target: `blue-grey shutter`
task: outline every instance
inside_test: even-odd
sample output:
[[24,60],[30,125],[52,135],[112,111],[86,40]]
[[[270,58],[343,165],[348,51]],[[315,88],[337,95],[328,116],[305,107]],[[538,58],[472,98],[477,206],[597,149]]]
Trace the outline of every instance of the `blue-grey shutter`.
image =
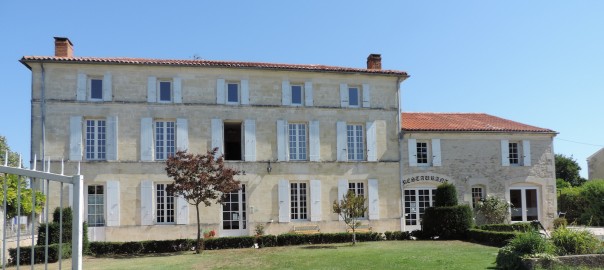
[[141,201],[140,199],[141,204],[140,209],[141,221],[141,225],[154,225],[154,216],[153,197],[154,193],[153,182],[149,180],[142,180],[141,183]]
[[112,99],[112,74],[108,72],[106,72],[103,78],[102,86],[102,90],[103,100],[106,101],[111,101]]
[[225,80],[223,79],[217,79],[216,84],[216,100],[217,104],[225,104],[226,99],[225,84]]
[[312,81],[307,81],[304,86],[305,100],[305,106],[312,106],[314,105],[313,98],[313,86]]
[[106,160],[113,161],[118,160],[118,116],[110,116],[105,120],[107,121],[106,140]]
[[347,142],[347,126],[346,122],[340,121],[339,120],[336,124],[336,134],[337,138],[336,147],[336,151],[337,161],[348,161]]
[[157,78],[154,76],[150,76],[148,77],[147,86],[147,102],[148,102],[152,103],[157,102]]
[[141,130],[140,149],[141,161],[153,161],[153,122],[152,118],[141,118]]
[[249,81],[246,79],[242,80],[241,81],[241,104],[246,105],[250,103],[249,88]]
[[176,135],[176,142],[177,150],[180,151],[184,151],[188,150],[189,146],[188,145],[188,119],[178,118],[176,124],[177,128]]
[[70,119],[70,158],[68,158],[72,161],[82,161],[82,116],[71,116]]
[[288,126],[287,121],[281,120],[277,120],[277,143],[278,161],[288,161],[289,159],[288,153],[287,136],[287,128]]
[[309,160],[312,161],[316,162],[320,161],[320,126],[319,121],[310,121],[309,124]]
[[531,166],[531,150],[530,141],[528,140],[524,140],[522,141],[523,145],[523,166]]
[[106,196],[106,205],[107,219],[106,226],[120,226],[120,188],[119,181],[110,180],[106,182],[107,195]]
[[501,156],[502,166],[510,166],[509,153],[509,140],[501,140]]
[[417,143],[416,139],[408,139],[408,152],[409,166],[417,166]]
[[340,95],[341,107],[348,107],[349,105],[349,97],[348,88],[347,84],[340,84]]
[[321,181],[319,180],[310,180],[310,195],[311,203],[310,201],[311,210],[310,208],[311,216],[310,221],[314,221],[313,222],[322,220],[321,219],[322,214],[321,207]]
[[378,187],[378,183],[377,179],[368,179],[368,208],[369,220],[378,220],[379,218],[379,202]]
[[441,140],[439,139],[432,139],[431,143],[432,149],[432,166],[442,166],[441,146]]
[[283,80],[282,83],[282,105],[287,106],[291,105],[291,97],[292,99],[291,93],[290,84],[288,80]]
[[211,143],[212,149],[217,148],[219,149],[216,153],[216,158],[221,157],[224,151],[223,134],[223,121],[220,119],[212,119],[211,122]]
[[370,95],[371,89],[371,88],[369,84],[363,84],[362,87],[362,107],[370,107],[370,99],[371,93]]
[[289,181],[284,179],[280,179],[282,180],[279,180],[278,188],[279,212],[279,222],[281,223],[290,222],[290,192]]
[[180,195],[175,198],[176,200],[176,224],[182,224],[184,225],[189,224],[189,204],[186,200],[183,195]]
[[371,121],[366,123],[366,130],[367,136],[366,134],[367,152],[367,161],[377,161],[377,134],[375,121]]
[[[338,194],[337,201],[338,203],[343,200],[347,193],[349,189],[348,182],[348,180],[344,179],[339,179],[338,182]],[[339,215],[339,220],[343,220],[344,219],[340,216]]]
[[245,138],[244,159],[246,161],[256,161],[256,129],[255,120],[249,119],[248,119],[244,121],[244,140]]
[[173,80],[173,88],[174,98],[173,96],[174,103],[182,103],[182,79],[179,77],[174,77]]

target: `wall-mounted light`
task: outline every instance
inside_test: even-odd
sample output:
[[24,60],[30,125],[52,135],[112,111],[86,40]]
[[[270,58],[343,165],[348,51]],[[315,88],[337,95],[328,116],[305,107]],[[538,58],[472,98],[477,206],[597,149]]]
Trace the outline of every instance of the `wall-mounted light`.
[[267,167],[267,172],[270,174],[272,170],[271,163],[269,159]]

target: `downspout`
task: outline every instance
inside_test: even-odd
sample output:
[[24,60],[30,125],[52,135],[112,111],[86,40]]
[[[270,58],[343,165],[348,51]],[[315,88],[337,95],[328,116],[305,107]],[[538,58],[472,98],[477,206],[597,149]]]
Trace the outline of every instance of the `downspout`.
[[401,231],[405,231],[404,203],[404,196],[403,175],[404,171],[402,162],[403,150],[402,152],[403,135],[401,121],[402,121],[401,116],[402,112],[401,103],[401,94],[400,85],[402,81],[407,78],[398,77],[396,82],[397,96],[397,104],[398,108],[396,120],[397,124],[397,129],[399,152],[399,177],[401,193],[400,196],[401,200],[400,209],[401,216],[400,221],[400,225]]

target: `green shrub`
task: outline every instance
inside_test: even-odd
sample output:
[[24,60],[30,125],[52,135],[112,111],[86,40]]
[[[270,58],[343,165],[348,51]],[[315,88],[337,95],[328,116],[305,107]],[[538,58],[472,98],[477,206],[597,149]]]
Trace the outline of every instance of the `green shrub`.
[[536,231],[532,231],[519,234],[509,242],[509,244],[500,249],[496,259],[497,267],[501,269],[523,269],[521,262],[522,258],[539,256],[542,257],[546,254],[554,254],[555,248],[551,243],[544,238]]
[[102,256],[116,254],[138,254],[161,253],[184,251],[190,250],[194,247],[195,240],[191,239],[177,239],[173,240],[155,240],[136,242],[91,242],[90,246],[91,254],[98,256]]
[[468,238],[470,241],[491,246],[502,247],[509,243],[513,238],[515,238],[518,232],[497,231],[489,231],[477,229],[470,229],[468,232]]
[[483,200],[478,202],[474,211],[476,219],[476,223],[481,225],[484,224],[500,224],[506,222],[509,215],[509,210],[510,204],[505,201],[505,200],[495,196],[487,196],[487,198]]
[[273,235],[261,235],[263,236],[256,237],[256,242],[258,243],[259,247],[273,247],[277,246],[277,236]]
[[533,230],[534,230],[530,222],[519,222],[519,223],[507,224],[491,224],[479,226],[478,229],[483,230],[489,231],[508,232],[529,232]]
[[254,244],[255,237],[251,236],[242,236],[238,237],[224,237],[205,239],[204,244],[206,250],[226,249],[243,248],[248,248],[253,246]]
[[443,183],[438,186],[436,190],[435,197],[435,207],[439,207],[456,206],[458,203],[457,194],[456,189],[454,185],[449,183]]
[[430,236],[437,236],[441,239],[465,239],[468,230],[473,227],[472,210],[468,205],[458,205],[460,206],[438,207],[432,207],[425,210],[422,223],[424,233]]
[[587,206],[588,202],[581,194],[581,187],[572,188],[567,188],[559,189],[560,193],[558,196],[558,211],[566,213],[565,218],[571,223],[575,222],[579,222],[579,219],[584,210]]
[[581,188],[581,192],[580,193],[583,198],[589,202],[583,210],[582,214],[580,216],[580,220],[581,224],[592,226],[604,226],[604,180],[594,180],[586,182]]
[[[58,244],[59,242],[60,228],[59,224],[60,216],[59,207],[56,207],[53,213],[53,222],[48,223],[48,233],[49,235],[48,244]],[[63,208],[62,218],[63,220],[62,243],[71,243],[72,231],[72,212],[71,207]],[[86,221],[83,224],[83,237],[82,241],[83,247],[83,254],[90,254],[90,243],[88,237],[88,227]],[[37,245],[45,245],[46,241],[46,223],[41,223],[38,228],[38,234]]]
[[409,240],[411,235],[410,234],[409,232],[403,231],[385,231],[384,234],[386,240]]
[[555,229],[562,228],[566,228],[568,224],[567,219],[563,217],[561,217],[554,219],[553,224],[553,225]]
[[517,252],[511,246],[507,245],[501,248],[500,248],[497,255],[496,260],[497,269],[508,270],[524,269],[522,262],[522,255]]
[[573,230],[565,228],[558,228],[552,233],[551,240],[556,248],[556,253],[561,256],[566,255],[574,255],[589,254],[596,253],[602,244],[598,238],[593,234],[586,230]]
[[[20,265],[29,265],[31,262],[31,247],[20,247],[19,262]],[[59,258],[59,244],[48,245],[48,262],[51,263],[57,262]],[[45,262],[45,246],[34,246],[34,264],[43,263]],[[61,257],[64,259],[71,257],[71,245],[68,243],[62,245]],[[17,248],[9,248],[8,252],[10,257],[9,264],[13,265],[17,264]]]

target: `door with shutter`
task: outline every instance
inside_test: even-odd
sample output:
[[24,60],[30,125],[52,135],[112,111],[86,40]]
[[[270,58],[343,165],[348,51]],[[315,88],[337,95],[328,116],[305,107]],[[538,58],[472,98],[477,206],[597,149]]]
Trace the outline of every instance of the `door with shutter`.
[[227,193],[226,198],[222,205],[222,223],[220,236],[239,236],[248,235],[247,223],[246,196],[245,184],[242,184],[240,189],[238,191]]

